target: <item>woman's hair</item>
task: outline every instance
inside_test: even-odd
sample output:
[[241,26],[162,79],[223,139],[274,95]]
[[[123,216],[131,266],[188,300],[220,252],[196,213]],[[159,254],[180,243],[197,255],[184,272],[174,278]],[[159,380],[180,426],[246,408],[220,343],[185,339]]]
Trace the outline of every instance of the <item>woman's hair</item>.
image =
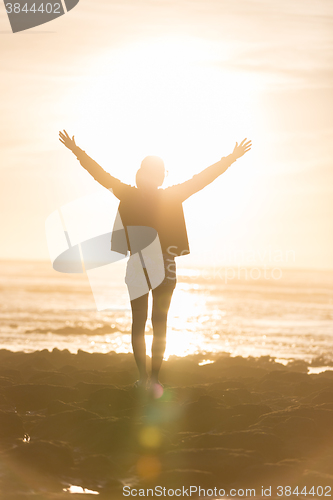
[[136,174],[136,183],[137,187],[149,184],[150,185],[158,187],[162,185],[165,177],[165,169],[163,160],[157,156],[146,156],[143,160],[139,169]]

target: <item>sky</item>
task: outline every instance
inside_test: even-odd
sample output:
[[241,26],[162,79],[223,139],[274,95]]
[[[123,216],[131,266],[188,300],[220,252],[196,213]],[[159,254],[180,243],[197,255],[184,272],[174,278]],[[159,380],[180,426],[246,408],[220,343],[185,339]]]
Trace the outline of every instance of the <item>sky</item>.
[[4,5],[0,2],[0,141],[1,163],[0,203],[1,259],[49,259],[44,223],[48,216],[62,206],[83,196],[103,191],[58,140],[58,131],[64,129],[76,137],[76,143],[113,175],[130,184],[134,184],[135,173],[144,157],[153,153],[162,157],[169,172],[165,186],[181,182],[232,152],[235,143],[246,137],[252,139],[253,149],[234,164],[220,178],[184,203],[191,255],[183,258],[182,265],[236,264],[245,265],[253,263],[285,267],[333,269],[333,4],[328,0],[307,1],[237,0],[157,0],[143,1],[81,0],[73,10],[50,23],[16,34],[11,32]]

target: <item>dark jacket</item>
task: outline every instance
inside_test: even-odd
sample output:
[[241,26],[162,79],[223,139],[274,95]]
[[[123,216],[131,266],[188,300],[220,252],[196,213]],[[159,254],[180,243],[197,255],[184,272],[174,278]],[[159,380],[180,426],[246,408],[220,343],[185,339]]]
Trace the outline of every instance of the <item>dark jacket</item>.
[[[224,157],[218,162],[212,165],[190,179],[182,183],[164,189],[160,188],[148,194],[137,188],[124,183],[109,174],[83,151],[78,148],[75,153],[82,166],[93,176],[95,180],[108,189],[120,200],[119,213],[124,227],[131,226],[145,226],[154,228],[158,233],[163,254],[168,252],[175,256],[185,255],[190,253],[182,203],[193,194],[199,191],[212,182],[228,168],[236,159],[232,156]],[[114,251],[118,249],[111,247]]]

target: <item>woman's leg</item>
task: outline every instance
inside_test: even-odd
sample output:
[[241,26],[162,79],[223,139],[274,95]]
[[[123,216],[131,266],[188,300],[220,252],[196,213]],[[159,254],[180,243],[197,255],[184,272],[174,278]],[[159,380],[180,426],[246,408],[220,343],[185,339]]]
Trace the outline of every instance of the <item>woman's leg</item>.
[[153,296],[152,319],[153,333],[152,356],[152,368],[151,379],[153,383],[158,383],[158,377],[164,355],[166,344],[167,316],[169,309],[172,295],[174,290],[174,286],[165,286],[161,285],[152,291]]
[[148,294],[144,295],[131,301],[132,315],[132,344],[134,356],[139,371],[140,381],[144,385],[147,379],[146,362],[145,326],[147,318],[148,302]]

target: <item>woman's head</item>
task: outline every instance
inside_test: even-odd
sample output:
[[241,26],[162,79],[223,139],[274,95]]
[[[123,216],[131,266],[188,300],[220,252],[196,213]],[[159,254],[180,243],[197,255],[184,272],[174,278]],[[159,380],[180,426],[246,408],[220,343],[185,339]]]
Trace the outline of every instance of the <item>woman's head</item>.
[[165,176],[165,170],[164,163],[162,159],[156,156],[146,156],[143,160],[139,169],[136,174],[136,184],[138,188],[156,188],[160,187],[163,183]]

